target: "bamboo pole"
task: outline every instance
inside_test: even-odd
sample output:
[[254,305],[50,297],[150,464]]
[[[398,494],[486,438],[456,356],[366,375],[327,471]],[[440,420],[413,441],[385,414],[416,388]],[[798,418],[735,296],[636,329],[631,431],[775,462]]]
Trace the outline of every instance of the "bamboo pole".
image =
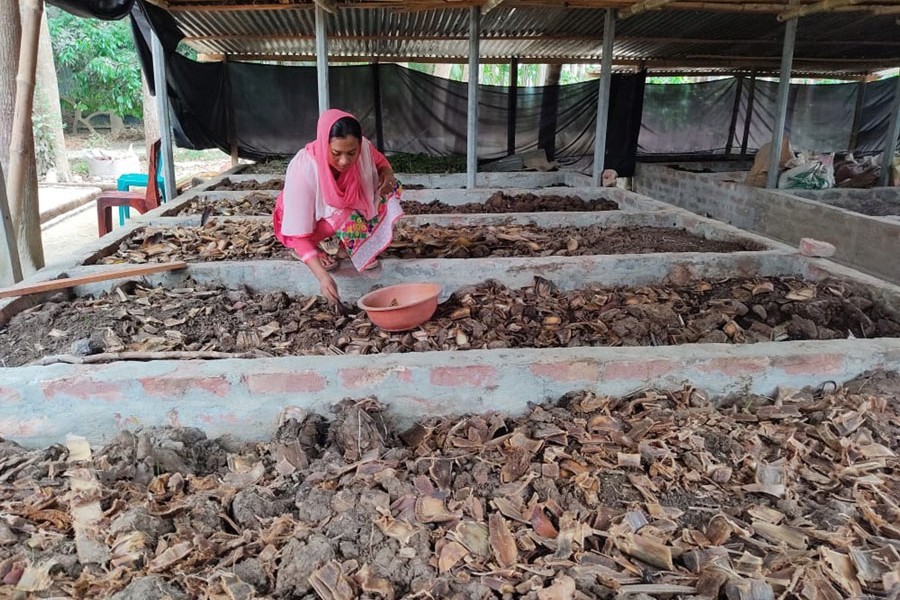
[[4,244],[7,250],[14,283],[20,282],[23,278],[17,243],[17,237],[12,222],[9,206],[7,199],[5,182],[3,174],[2,164],[0,164],[0,213],[3,223],[2,233],[4,240]]
[[783,22],[792,18],[805,16],[818,13],[825,12],[842,7],[860,4],[864,0],[824,0],[815,4],[802,6],[785,11],[777,16],[778,22]]
[[623,20],[647,11],[659,9],[673,2],[675,0],[644,0],[644,1],[633,4],[628,8],[619,10],[618,14],[618,18]]
[[[43,10],[43,0],[23,0],[22,21],[19,60],[16,81],[16,95],[8,170],[9,174],[6,187],[6,201],[14,206],[18,204],[16,199],[24,196],[25,179],[27,162],[30,157],[33,161],[33,151],[26,142],[31,134],[31,119],[33,106],[40,28]],[[14,256],[10,255],[15,283],[21,280],[23,275],[17,250]],[[7,244],[17,244],[17,236],[7,236]],[[23,206],[21,213],[23,218],[25,210]]]

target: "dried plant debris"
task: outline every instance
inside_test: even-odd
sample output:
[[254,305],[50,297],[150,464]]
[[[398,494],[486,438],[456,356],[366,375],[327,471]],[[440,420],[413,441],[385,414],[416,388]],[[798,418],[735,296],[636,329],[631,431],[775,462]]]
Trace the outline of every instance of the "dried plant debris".
[[201,214],[206,213],[215,216],[271,216],[274,210],[277,194],[273,192],[261,192],[257,191],[248,193],[240,198],[211,198],[207,196],[200,196],[182,205],[174,215]]
[[608,199],[597,199],[585,200],[577,196],[537,195],[529,193],[521,194],[512,194],[502,191],[493,193],[485,202],[474,202],[452,205],[436,200],[426,203],[415,201],[403,200],[402,205],[405,213],[410,215],[423,214],[438,214],[455,213],[459,214],[484,213],[554,212],[597,211],[619,210],[618,203]]
[[[900,486],[897,482],[900,376],[881,372],[865,375],[888,395],[855,392],[860,381],[842,388],[781,392],[774,398],[738,396],[717,407],[696,390],[647,391],[621,399],[574,391],[556,402],[531,405],[526,415],[514,418],[496,413],[427,419],[403,430],[395,428],[377,399],[345,400],[330,423],[298,410],[286,418],[271,443],[243,443],[230,439],[210,440],[193,428],[122,432],[109,446],[82,453],[61,445],[34,451],[0,440],[0,597],[155,598],[248,598],[397,599],[401,598],[646,599],[786,599],[895,598],[900,586]],[[85,557],[78,547],[81,508],[88,502],[99,506],[89,533],[100,553]],[[76,482],[92,479],[94,490],[86,497]]]
[[[668,252],[732,252],[765,249],[760,245],[749,240],[727,241],[702,238],[683,229],[639,226],[614,228],[597,225],[582,227],[540,227],[533,225],[461,226],[415,226],[400,224],[395,229],[393,242],[383,256],[397,258],[459,258],[571,256]],[[198,261],[285,259],[290,257],[291,252],[278,242],[268,221],[226,220],[211,218],[203,226],[148,227],[139,229],[124,239],[114,253],[99,259],[102,264],[164,262],[177,260]]]
[[226,177],[220,181],[205,188],[206,191],[242,191],[265,190],[281,190],[284,185],[284,178],[272,178],[259,181],[254,179],[239,181],[233,180]]
[[896,310],[875,301],[867,288],[843,280],[827,279],[817,282],[791,277],[741,278],[692,282],[688,284],[615,288],[595,286],[573,291],[559,291],[551,281],[536,276],[532,285],[515,290],[493,281],[458,289],[437,311],[434,317],[414,331],[390,334],[375,327],[363,311],[338,313],[319,296],[290,296],[282,292],[260,294],[191,284],[176,289],[154,288],[132,282],[102,296],[48,302],[18,314],[0,332],[0,358],[7,367],[37,361],[93,362],[132,359],[396,353],[417,351],[594,346],[645,346],[693,343],[723,343],[900,336],[900,317]]

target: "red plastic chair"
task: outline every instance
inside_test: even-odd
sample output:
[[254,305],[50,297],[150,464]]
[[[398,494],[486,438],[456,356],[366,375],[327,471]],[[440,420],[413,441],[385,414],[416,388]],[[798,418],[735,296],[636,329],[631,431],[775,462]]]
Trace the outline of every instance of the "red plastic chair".
[[157,139],[151,147],[148,159],[148,183],[145,192],[111,191],[103,192],[97,199],[98,230],[100,238],[112,230],[112,207],[127,206],[136,210],[141,213],[145,213],[160,206],[160,195],[156,177],[161,141]]

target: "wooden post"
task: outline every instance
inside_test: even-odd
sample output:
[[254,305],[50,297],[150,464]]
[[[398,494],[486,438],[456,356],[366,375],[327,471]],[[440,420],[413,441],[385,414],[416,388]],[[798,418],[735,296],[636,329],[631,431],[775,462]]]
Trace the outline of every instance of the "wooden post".
[[[14,282],[22,281],[21,265],[17,247],[17,238],[11,218],[10,201],[15,204],[15,199],[23,196],[25,183],[27,160],[31,151],[26,141],[31,134],[34,93],[40,30],[43,8],[43,0],[23,0],[22,23],[22,31],[16,85],[16,96],[9,161],[9,175],[2,204],[4,227],[6,231],[6,245],[16,247],[10,250],[10,257]],[[10,219],[9,230],[6,230],[6,220]]]
[[0,164],[0,216],[3,222],[2,234],[4,239],[4,244],[7,249],[14,283],[20,282],[23,278],[17,243],[17,238],[10,214],[9,204],[7,200],[6,187],[3,173],[2,164]]
[[737,83],[732,115],[730,124],[728,137],[725,149],[725,154],[728,158],[732,153],[736,131],[737,120],[740,106],[740,101],[743,89],[744,76],[742,75],[737,78]]

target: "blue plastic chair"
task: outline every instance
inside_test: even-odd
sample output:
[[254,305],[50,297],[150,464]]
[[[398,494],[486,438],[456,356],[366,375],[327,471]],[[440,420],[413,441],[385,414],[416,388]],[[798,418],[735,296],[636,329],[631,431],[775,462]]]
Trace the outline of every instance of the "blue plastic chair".
[[[146,187],[148,183],[148,174],[123,174],[117,180],[117,191],[130,191],[130,187]],[[126,205],[119,207],[119,221],[120,227],[125,225],[125,220],[130,216],[130,207]],[[163,177],[157,173],[157,184],[159,188],[162,202],[165,202],[165,183]]]

